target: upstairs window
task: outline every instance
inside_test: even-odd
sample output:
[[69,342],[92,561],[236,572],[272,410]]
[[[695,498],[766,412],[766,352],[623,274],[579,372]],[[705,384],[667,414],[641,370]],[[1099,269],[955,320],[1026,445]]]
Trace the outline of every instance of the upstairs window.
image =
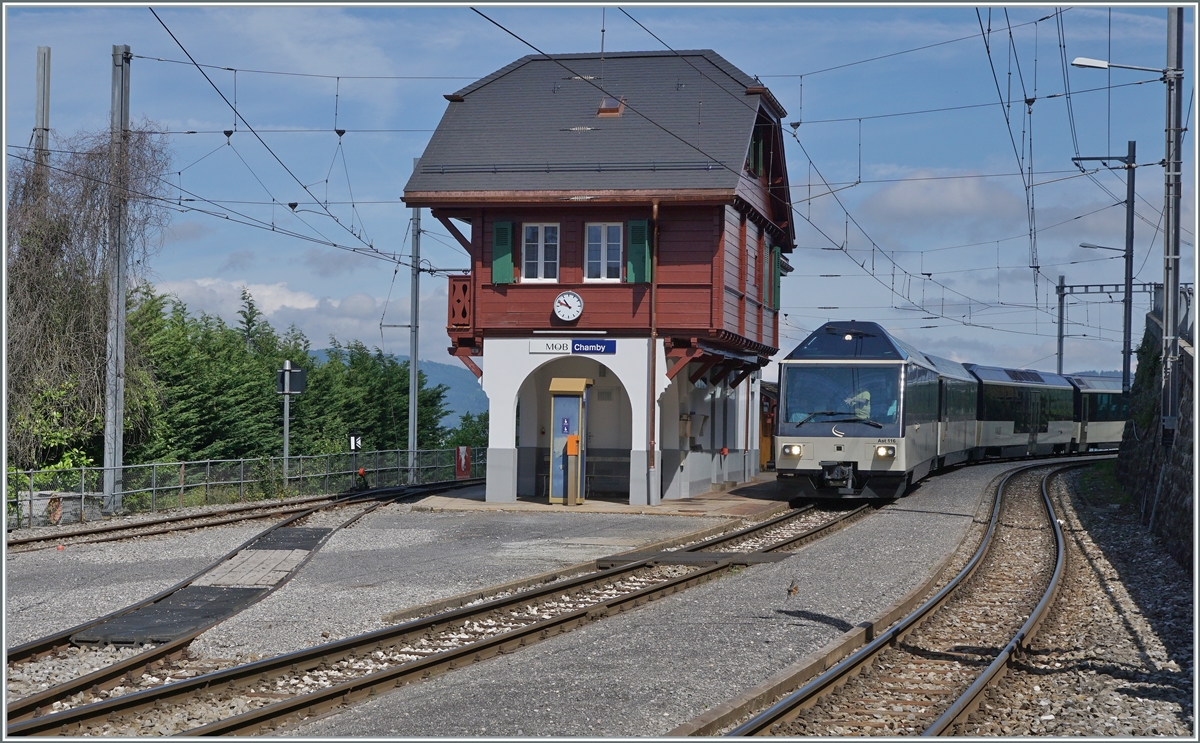
[[758,178],[764,176],[764,136],[765,128],[760,126],[756,126],[753,132],[745,168]]
[[586,243],[586,262],[585,279],[593,281],[620,281],[623,255],[623,239],[624,225],[620,223],[604,223],[585,225]]
[[557,282],[559,274],[559,224],[523,224],[524,237],[522,254],[523,262],[522,282],[533,281]]

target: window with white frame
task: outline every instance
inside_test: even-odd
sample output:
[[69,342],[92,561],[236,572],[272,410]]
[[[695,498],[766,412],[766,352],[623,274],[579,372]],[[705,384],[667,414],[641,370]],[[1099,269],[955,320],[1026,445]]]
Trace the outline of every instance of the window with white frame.
[[585,279],[592,281],[621,281],[623,235],[624,225],[620,223],[585,224],[586,245],[585,252],[586,260]]
[[559,275],[559,224],[533,224],[525,223],[523,227],[523,269],[521,281],[540,281],[557,282]]

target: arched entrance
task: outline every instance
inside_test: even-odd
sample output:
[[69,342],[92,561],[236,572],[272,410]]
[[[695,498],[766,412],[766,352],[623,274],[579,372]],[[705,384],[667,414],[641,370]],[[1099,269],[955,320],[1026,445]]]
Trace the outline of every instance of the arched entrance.
[[614,371],[594,358],[578,355],[557,357],[538,367],[525,378],[518,389],[516,418],[517,468],[517,496],[546,498],[550,459],[550,381],[556,377],[584,377],[594,380],[589,395],[585,497],[628,500],[630,492],[630,461],[633,442],[632,405],[625,386]]

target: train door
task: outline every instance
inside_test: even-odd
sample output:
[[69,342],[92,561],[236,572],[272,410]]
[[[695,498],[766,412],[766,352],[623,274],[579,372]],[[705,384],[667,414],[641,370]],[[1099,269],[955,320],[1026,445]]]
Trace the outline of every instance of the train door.
[[1028,455],[1036,454],[1037,448],[1037,436],[1040,425],[1041,390],[1027,390],[1027,408],[1026,413],[1029,426]]
[[941,466],[941,458],[944,454],[946,450],[946,442],[949,426],[947,398],[946,400],[947,388],[945,380],[939,376],[938,381],[938,429],[937,454],[939,458],[938,465]]

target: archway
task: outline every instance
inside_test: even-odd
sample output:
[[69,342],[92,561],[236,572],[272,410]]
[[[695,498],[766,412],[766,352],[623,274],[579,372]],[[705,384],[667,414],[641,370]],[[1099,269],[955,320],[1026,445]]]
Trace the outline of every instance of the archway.
[[585,377],[594,380],[589,396],[585,497],[628,500],[630,492],[630,461],[633,442],[632,406],[625,386],[614,371],[594,358],[581,355],[557,357],[539,366],[527,375],[518,389],[516,423],[517,461],[517,496],[542,499],[546,497],[550,460],[550,395],[548,391],[551,379],[557,377]]

